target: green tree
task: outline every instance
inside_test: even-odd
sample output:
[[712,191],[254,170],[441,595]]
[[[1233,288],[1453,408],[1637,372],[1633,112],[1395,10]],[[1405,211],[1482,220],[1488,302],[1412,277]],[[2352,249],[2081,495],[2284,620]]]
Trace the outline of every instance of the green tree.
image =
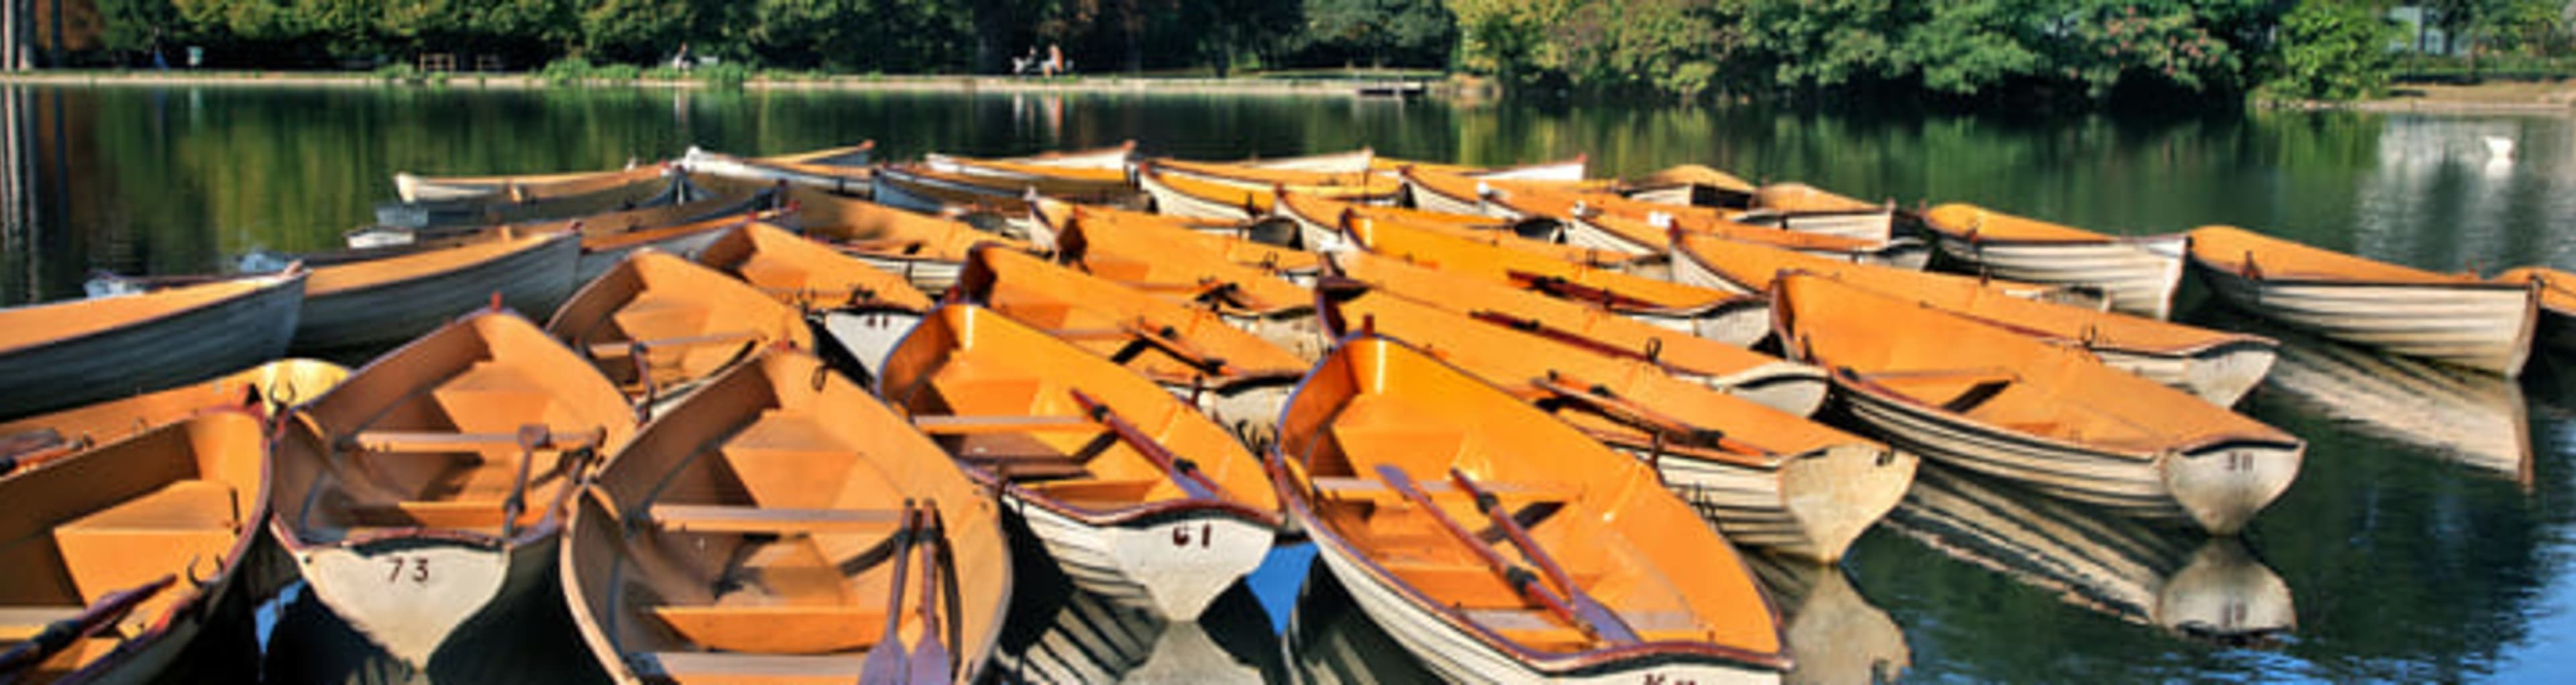
[[2283,20],[2281,28],[2281,72],[2274,84],[2283,92],[2300,97],[2341,100],[2375,96],[2385,88],[2395,61],[2388,47],[2402,35],[2376,3],[2358,0],[2305,0]]
[[[1303,23],[1300,40],[1308,49],[1348,57],[1365,57],[1370,64],[1436,65],[1444,59],[1456,41],[1456,19],[1437,0],[1312,0],[1302,3]],[[1295,3],[1264,2],[1253,3],[1277,6]]]

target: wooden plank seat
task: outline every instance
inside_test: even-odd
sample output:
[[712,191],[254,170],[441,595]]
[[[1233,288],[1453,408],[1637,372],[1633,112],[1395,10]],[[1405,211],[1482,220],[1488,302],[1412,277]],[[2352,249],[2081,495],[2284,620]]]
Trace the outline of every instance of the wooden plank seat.
[[835,604],[654,606],[649,610],[658,620],[689,641],[708,648],[746,654],[816,654],[865,649],[883,640],[886,615],[882,604],[863,606]]
[[506,523],[505,499],[477,499],[415,500],[353,504],[346,508],[360,527],[419,527],[441,529],[499,529]]
[[66,605],[20,605],[16,606],[0,606],[0,643],[19,642],[31,639],[56,622],[78,618],[87,608],[82,606]]
[[815,682],[846,683],[855,681],[862,669],[863,656],[750,654],[711,652],[656,652],[628,656],[638,675],[647,679],[686,681],[702,679],[747,682]]
[[654,339],[590,344],[585,349],[586,353],[595,358],[609,358],[632,356],[639,348],[648,351],[655,349],[734,345],[759,342],[762,338],[761,334],[751,331],[721,331],[706,334]]
[[575,449],[596,445],[602,438],[602,431],[567,431],[531,424],[514,433],[478,433],[386,430],[361,432],[347,438],[346,448],[375,453],[473,453],[488,449],[517,449],[525,445],[541,451],[557,451]]
[[[1096,456],[1097,450],[1079,450],[1069,453],[1024,433],[976,433],[944,437],[943,441],[954,441],[950,451],[954,459],[963,465],[997,471],[1013,481],[1055,480],[1092,477],[1087,467],[1090,456]],[[1104,430],[1085,447],[1096,445],[1104,449],[1111,441]]]
[[649,511],[650,519],[665,530],[704,533],[877,533],[890,534],[900,527],[901,512],[890,509],[813,509],[681,504],[654,504]]

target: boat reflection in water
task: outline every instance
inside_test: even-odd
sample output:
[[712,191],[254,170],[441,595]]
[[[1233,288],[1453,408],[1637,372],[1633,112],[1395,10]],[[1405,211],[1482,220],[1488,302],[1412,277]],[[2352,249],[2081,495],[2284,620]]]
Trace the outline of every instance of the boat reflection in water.
[[1300,590],[1283,639],[1290,681],[1302,685],[1429,685],[1443,682],[1375,623],[1356,604],[1350,593],[1320,562],[1311,567]]
[[1894,682],[1912,666],[1911,651],[1903,631],[1886,612],[1868,600],[1852,583],[1844,568],[1745,550],[1741,556],[1779,612],[1786,640],[1796,665],[1782,678],[1785,685]]
[[[287,587],[274,603],[276,615],[261,662],[262,683],[366,684],[503,683],[511,682],[581,684],[610,682],[606,675],[588,658],[568,611],[561,601],[519,602],[507,616],[498,617],[486,629],[458,633],[450,649],[444,649],[424,667],[415,667],[376,646],[314,598],[309,588],[299,583]],[[557,582],[550,571],[542,587],[553,588]],[[223,682],[211,679],[196,682]]]
[[2295,608],[2289,586],[2235,537],[2206,537],[2195,532],[2154,528],[2134,520],[2108,515],[1927,463],[1906,498],[1885,522],[1891,529],[1955,558],[1998,572],[2020,583],[2051,592],[2065,602],[2180,635],[2225,644],[2261,644],[2296,627]]
[[1219,594],[1197,621],[1169,621],[1148,611],[1080,590],[1060,571],[1055,569],[1022,528],[1013,534],[1014,587],[1008,620],[989,669],[1000,683],[1058,684],[1163,683],[1202,685],[1258,684],[1283,681],[1279,641],[1261,604],[1242,582]]
[[2255,332],[2282,341],[2276,362],[2260,391],[2288,398],[2296,407],[2315,412],[2354,432],[2431,451],[2442,458],[2531,487],[2533,454],[2525,392],[2517,381],[2491,374],[2410,357],[2387,354],[2286,329],[2222,307],[2213,307],[2194,316],[2229,329]]

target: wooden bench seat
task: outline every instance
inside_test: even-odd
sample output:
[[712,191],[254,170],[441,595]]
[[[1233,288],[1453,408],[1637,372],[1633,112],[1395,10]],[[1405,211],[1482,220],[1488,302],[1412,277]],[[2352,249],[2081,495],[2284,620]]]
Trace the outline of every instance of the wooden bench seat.
[[655,606],[649,611],[683,638],[704,647],[746,654],[819,654],[867,649],[882,640],[886,616],[881,601],[873,606],[855,606],[838,604],[733,606]]
[[656,504],[649,509],[650,518],[663,529],[686,532],[709,533],[892,533],[901,526],[902,512],[890,509],[799,509],[712,505]]
[[[504,509],[505,501],[501,499],[456,499],[452,500],[410,500],[397,502],[351,505],[347,510],[360,527],[420,527],[438,529],[500,529],[505,523]],[[538,509],[538,496],[533,490],[529,497],[529,512],[523,512],[523,518]]]

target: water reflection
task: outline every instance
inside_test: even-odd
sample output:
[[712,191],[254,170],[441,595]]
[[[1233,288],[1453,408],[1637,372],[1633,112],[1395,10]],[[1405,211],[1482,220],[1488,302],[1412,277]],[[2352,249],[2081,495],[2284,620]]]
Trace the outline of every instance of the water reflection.
[[1895,682],[1912,664],[1912,655],[1902,630],[1886,612],[1869,601],[1852,583],[1841,566],[1824,566],[1805,561],[1746,551],[1743,558],[1781,615],[1784,633],[1796,665],[1783,681],[1791,685]]
[[1306,576],[1283,640],[1292,681],[1304,685],[1425,685],[1443,682],[1364,614],[1348,591],[1322,564],[1314,564]]
[[1078,590],[1019,529],[1013,533],[1014,585],[1010,613],[989,669],[998,682],[1061,685],[1129,683],[1164,683],[1249,684],[1283,681],[1285,677],[1280,642],[1261,604],[1246,585],[1236,584],[1218,597],[1196,621],[1168,621],[1145,610],[1120,606],[1106,598]]
[[603,683],[609,681],[581,641],[568,609],[559,601],[516,602],[514,613],[490,622],[485,629],[462,633],[426,667],[417,669],[377,647],[298,585],[281,594],[286,599],[277,618],[261,668],[264,683],[404,684],[525,682],[530,683]]
[[2300,408],[2328,417],[2355,432],[2413,446],[2491,476],[2505,478],[2527,488],[2532,485],[2533,465],[2529,413],[2521,384],[2501,377],[2403,356],[2390,355],[2301,333],[2221,305],[2191,314],[2194,320],[2224,328],[2261,334],[2283,342],[2276,361],[2261,390],[2283,395]]
[[2177,530],[2156,529],[2139,522],[2103,514],[1951,470],[1925,466],[1906,498],[1885,522],[1892,529],[1952,557],[2003,574],[2021,583],[2057,594],[2064,602],[2180,635],[2233,644],[2260,643],[2296,628],[2297,618],[2289,586],[2234,537],[2213,538]]

